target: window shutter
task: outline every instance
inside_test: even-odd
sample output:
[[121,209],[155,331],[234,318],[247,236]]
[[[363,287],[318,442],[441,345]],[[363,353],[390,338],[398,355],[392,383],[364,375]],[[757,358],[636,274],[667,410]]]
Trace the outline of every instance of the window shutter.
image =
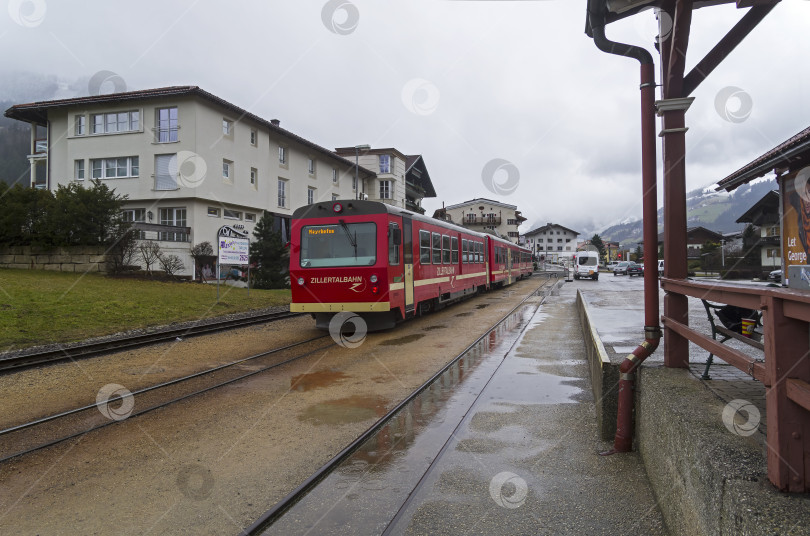
[[[155,161],[156,190],[177,190],[176,171],[176,155],[157,155]],[[174,160],[174,166],[172,164]]]

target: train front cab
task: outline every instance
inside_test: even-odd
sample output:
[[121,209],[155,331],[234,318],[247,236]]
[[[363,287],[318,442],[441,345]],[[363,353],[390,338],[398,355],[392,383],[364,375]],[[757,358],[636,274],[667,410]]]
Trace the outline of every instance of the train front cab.
[[315,317],[317,328],[328,329],[332,316],[343,311],[353,312],[363,317],[370,331],[391,328],[414,309],[412,222],[409,218],[390,214],[386,206],[380,203],[364,201],[341,201],[330,203],[318,203],[297,209],[293,216],[290,267],[292,301],[290,308],[292,312],[309,312]]

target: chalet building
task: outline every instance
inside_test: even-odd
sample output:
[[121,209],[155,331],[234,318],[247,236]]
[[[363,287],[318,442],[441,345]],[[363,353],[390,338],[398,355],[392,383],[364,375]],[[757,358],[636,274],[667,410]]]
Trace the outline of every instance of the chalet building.
[[526,243],[526,247],[530,248],[535,256],[544,260],[552,262],[557,262],[564,259],[569,259],[577,251],[577,238],[580,233],[558,224],[548,223],[546,225],[532,230],[523,235]]
[[340,147],[335,150],[338,155],[357,162],[359,166],[376,172],[376,177],[361,180],[359,197],[384,203],[423,214],[424,210],[421,206],[422,199],[426,197],[437,197],[422,155],[405,155],[396,149],[392,148],[373,149],[368,146]]
[[[724,238],[723,234],[713,231],[701,226],[696,226],[687,228],[687,259],[692,260],[697,260],[701,259],[701,249],[706,242],[710,242],[720,244]],[[664,232],[658,234],[658,241],[659,247],[663,245],[664,237]]]
[[[4,115],[31,124],[31,187],[54,190],[70,183],[86,184],[90,179],[100,179],[118,194],[127,196],[124,214],[141,232],[141,239],[158,240],[164,252],[178,255],[186,267],[185,276],[193,270],[190,254],[191,245],[207,241],[215,244],[218,229],[224,225],[240,225],[250,234],[264,210],[273,214],[275,227],[289,239],[289,220],[295,208],[318,201],[357,198],[357,181],[368,183],[376,180],[377,174],[336,153],[281,128],[278,120],[265,120],[196,86],[180,86],[14,105]],[[433,194],[424,164],[419,158],[411,162],[412,174],[426,177],[413,192],[414,203],[419,205],[421,192]],[[404,156],[401,168],[403,193],[408,172]]]
[[526,220],[517,209],[515,205],[508,204],[483,198],[477,198],[464,202],[444,207],[435,211],[433,217],[475,230],[492,232],[518,245],[520,235],[518,228]]
[[737,219],[737,223],[748,223],[754,226],[755,235],[744,239],[743,247],[746,252],[752,249],[760,250],[761,266],[766,267],[780,268],[782,264],[781,247],[781,228],[779,215],[780,197],[778,190],[772,190],[767,193],[747,211]]

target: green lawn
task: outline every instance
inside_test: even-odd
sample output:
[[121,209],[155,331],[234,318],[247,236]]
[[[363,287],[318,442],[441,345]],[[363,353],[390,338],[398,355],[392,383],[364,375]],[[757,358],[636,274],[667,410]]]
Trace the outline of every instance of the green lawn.
[[47,343],[76,341],[136,328],[163,325],[173,322],[194,320],[272,306],[288,305],[290,301],[290,290],[261,290],[251,289],[249,298],[245,289],[220,285],[220,300],[217,304],[217,286],[182,282],[164,282],[106,277],[102,274],[81,274],[28,270],[0,269],[0,351]]

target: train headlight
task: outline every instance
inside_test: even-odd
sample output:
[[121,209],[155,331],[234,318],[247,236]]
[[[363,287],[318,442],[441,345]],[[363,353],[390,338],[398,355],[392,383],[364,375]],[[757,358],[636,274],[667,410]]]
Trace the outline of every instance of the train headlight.
[[297,281],[300,286],[303,286],[305,282],[305,279],[303,277],[299,277]]
[[375,275],[371,275],[370,278],[370,282],[372,283],[376,283],[378,281],[378,277]]

